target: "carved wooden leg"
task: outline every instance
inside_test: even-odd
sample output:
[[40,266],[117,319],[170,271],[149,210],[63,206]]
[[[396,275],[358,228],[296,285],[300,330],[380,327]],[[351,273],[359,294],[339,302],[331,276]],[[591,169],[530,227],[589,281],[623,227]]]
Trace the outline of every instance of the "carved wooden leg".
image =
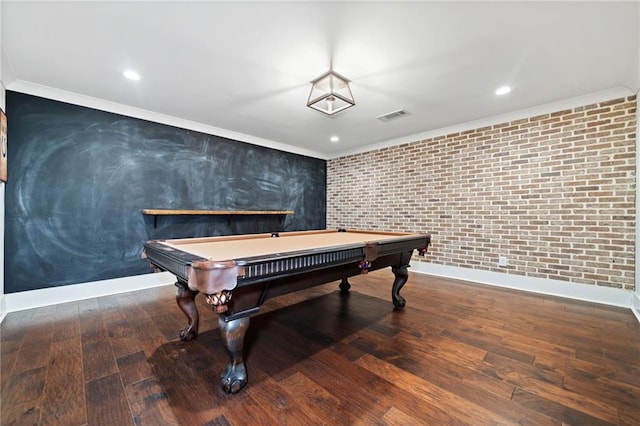
[[231,357],[231,361],[225,368],[220,376],[223,389],[228,393],[236,393],[248,383],[247,373],[243,358],[243,349],[245,333],[249,325],[249,316],[226,322],[221,314],[218,320],[221,335],[227,349]]
[[343,278],[340,283],[339,286],[342,295],[343,294],[347,294],[349,291],[351,287],[350,283],[349,283],[347,278]]
[[176,294],[176,300],[179,307],[188,319],[188,323],[180,332],[180,338],[184,341],[188,341],[197,337],[199,324],[199,316],[195,301],[195,297],[199,292],[191,290],[183,283],[177,282],[176,285],[177,289]]
[[396,308],[401,309],[405,307],[406,301],[399,293],[402,287],[404,286],[408,279],[408,265],[397,267],[392,267],[392,271],[395,277],[392,289],[392,299],[393,303]]

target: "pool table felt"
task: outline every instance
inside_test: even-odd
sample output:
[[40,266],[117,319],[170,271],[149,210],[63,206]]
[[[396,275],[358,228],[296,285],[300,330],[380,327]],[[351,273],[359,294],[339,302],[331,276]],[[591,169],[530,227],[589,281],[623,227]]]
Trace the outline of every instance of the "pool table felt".
[[283,236],[276,238],[264,237],[233,239],[224,238],[198,239],[191,241],[187,239],[179,240],[170,240],[162,242],[167,246],[190,253],[197,256],[211,260],[234,260],[258,256],[275,255],[292,252],[327,248],[353,244],[363,244],[370,241],[379,241],[397,239],[412,234],[402,234],[350,232],[322,232],[303,235],[295,235]]

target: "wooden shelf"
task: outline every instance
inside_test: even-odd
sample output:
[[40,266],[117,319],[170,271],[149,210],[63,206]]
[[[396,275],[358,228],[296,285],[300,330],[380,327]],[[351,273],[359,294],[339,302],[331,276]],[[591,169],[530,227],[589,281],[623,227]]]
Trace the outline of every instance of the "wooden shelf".
[[156,216],[161,215],[283,215],[294,214],[294,211],[286,210],[265,210],[261,211],[245,210],[203,210],[181,209],[143,209],[142,213],[146,215],[152,215]]
[[236,215],[287,215],[294,214],[294,211],[286,210],[208,210],[186,209],[143,209],[142,212],[145,215],[149,215],[154,216],[154,228],[157,228],[157,217],[160,216],[194,215],[222,215],[230,217]]

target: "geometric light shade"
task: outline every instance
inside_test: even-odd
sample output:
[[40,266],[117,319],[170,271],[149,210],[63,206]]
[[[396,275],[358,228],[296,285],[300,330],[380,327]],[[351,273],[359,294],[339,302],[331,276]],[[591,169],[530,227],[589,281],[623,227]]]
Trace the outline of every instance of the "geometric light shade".
[[355,105],[355,102],[348,83],[348,80],[332,71],[328,72],[312,82],[312,86],[307,105],[309,107],[330,115],[337,113]]

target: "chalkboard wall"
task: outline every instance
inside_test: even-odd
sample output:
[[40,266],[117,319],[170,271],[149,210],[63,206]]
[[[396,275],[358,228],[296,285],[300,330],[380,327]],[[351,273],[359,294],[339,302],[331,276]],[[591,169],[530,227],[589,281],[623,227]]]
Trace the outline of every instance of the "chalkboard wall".
[[[9,293],[140,274],[150,272],[148,263],[140,257],[142,245],[148,239],[243,233],[321,229],[325,228],[326,198],[326,161],[284,152],[192,131],[15,92],[7,91],[8,143],[9,174],[6,189],[5,264],[5,292]],[[296,214],[285,217],[220,217],[160,218],[155,228],[153,218],[140,213],[143,208],[238,210],[293,210]]]

